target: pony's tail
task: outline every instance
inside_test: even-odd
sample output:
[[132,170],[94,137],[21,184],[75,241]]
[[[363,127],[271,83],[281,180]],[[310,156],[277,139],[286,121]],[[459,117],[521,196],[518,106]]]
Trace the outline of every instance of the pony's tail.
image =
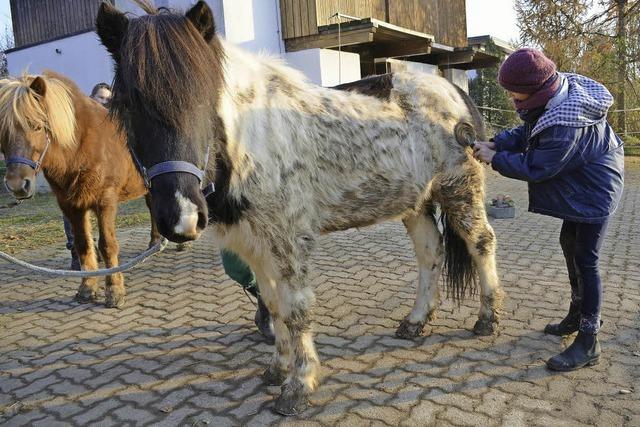
[[473,125],[466,121],[461,121],[455,125],[454,130],[454,135],[456,140],[460,145],[473,147],[475,143],[476,139],[476,133]]
[[447,214],[443,212],[439,218],[443,228],[444,245],[445,249],[444,272],[444,280],[448,298],[451,298],[459,304],[464,299],[466,295],[474,295],[477,291],[477,272],[471,256],[468,250],[466,243],[455,230]]
[[487,140],[486,129],[483,117],[479,110],[468,93],[464,91],[456,85],[454,86],[464,102],[468,111],[470,120],[464,119],[455,126],[454,131],[455,137],[458,143],[464,146],[473,146],[476,140],[485,141]]

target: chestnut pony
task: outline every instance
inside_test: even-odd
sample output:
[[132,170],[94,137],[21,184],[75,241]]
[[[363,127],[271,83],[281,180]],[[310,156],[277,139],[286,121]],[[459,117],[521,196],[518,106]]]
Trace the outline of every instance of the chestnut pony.
[[[97,270],[97,262],[92,236],[90,212],[95,212],[100,233],[99,250],[107,268],[118,266],[119,245],[114,231],[118,202],[139,198],[148,192],[133,162],[124,137],[108,114],[108,110],[82,93],[72,81],[54,72],[45,71],[43,75],[0,80],[0,147],[7,161],[5,184],[16,199],[28,199],[34,195],[37,171],[42,170],[62,211],[71,222],[74,235],[74,244],[83,270]],[[106,306],[120,308],[125,302],[125,289],[123,275],[119,273],[106,277]],[[97,278],[83,278],[75,299],[82,302],[95,302],[98,292]],[[151,244],[161,239],[152,219]]]

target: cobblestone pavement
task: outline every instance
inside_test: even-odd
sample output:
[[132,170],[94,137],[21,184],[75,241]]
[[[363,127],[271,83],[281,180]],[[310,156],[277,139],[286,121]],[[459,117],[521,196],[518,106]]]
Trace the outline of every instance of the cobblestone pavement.
[[[0,424],[45,426],[66,425],[172,425],[204,426],[288,424],[293,425],[583,425],[640,425],[640,268],[640,162],[629,165],[624,201],[613,221],[603,253],[602,272],[606,284],[602,338],[604,360],[599,366],[566,374],[552,374],[545,369],[543,360],[563,349],[563,340],[542,334],[544,324],[565,314],[570,289],[558,242],[560,221],[526,212],[525,185],[490,174],[488,194],[503,192],[513,195],[520,209],[515,220],[492,220],[499,239],[499,273],[508,297],[499,335],[479,338],[471,333],[479,305],[476,297],[458,307],[446,300],[426,335],[412,342],[394,338],[395,328],[413,303],[416,275],[410,243],[399,222],[324,236],[313,259],[312,284],[318,293],[315,320],[316,342],[323,366],[323,380],[312,400],[313,406],[300,418],[284,419],[269,410],[279,388],[262,386],[259,376],[270,358],[271,347],[262,342],[253,325],[254,308],[242,291],[223,274],[215,244],[209,236],[195,243],[191,251],[178,253],[172,248],[127,275],[128,302],[122,311],[72,301],[77,281],[29,276],[2,262],[3,281],[0,290]],[[68,253],[61,248],[41,248],[21,256],[50,266],[67,265]],[[124,259],[145,248],[147,229],[121,233]]]

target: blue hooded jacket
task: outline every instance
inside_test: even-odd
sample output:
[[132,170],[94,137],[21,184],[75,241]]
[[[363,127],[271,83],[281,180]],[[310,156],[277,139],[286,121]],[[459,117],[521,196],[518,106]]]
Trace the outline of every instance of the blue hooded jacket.
[[562,84],[557,94],[548,103],[545,111],[534,126],[526,124],[514,129],[502,132],[493,138],[497,151],[492,160],[492,168],[505,176],[529,182],[529,211],[552,216],[576,222],[591,223],[602,223],[615,211],[622,195],[624,170],[624,159],[623,144],[606,120],[607,112],[614,99],[604,86],[586,77],[574,74],[561,74]]

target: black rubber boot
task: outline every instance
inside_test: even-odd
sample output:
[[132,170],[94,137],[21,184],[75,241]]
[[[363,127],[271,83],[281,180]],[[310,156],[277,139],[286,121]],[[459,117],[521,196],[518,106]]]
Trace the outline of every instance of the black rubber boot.
[[271,344],[275,344],[275,336],[270,314],[266,306],[260,297],[258,295],[257,299],[258,305],[257,310],[255,316],[255,323],[260,333],[264,336],[267,343]]
[[570,306],[569,312],[565,318],[558,323],[552,324],[551,323],[546,325],[544,331],[547,334],[555,335],[560,336],[568,335],[577,331],[578,331],[581,315],[580,307],[572,302]]
[[596,334],[589,334],[579,331],[573,343],[561,353],[551,358],[547,362],[547,366],[550,370],[563,372],[572,371],[587,366],[591,366],[599,363],[601,348]]

